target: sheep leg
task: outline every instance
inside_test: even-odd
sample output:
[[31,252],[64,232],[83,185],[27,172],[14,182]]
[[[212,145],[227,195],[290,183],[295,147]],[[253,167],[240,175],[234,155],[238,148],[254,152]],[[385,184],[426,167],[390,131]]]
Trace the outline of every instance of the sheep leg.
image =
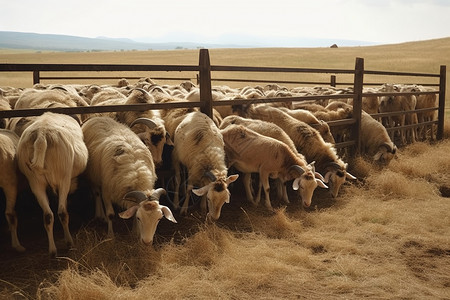
[[[103,202],[106,216],[108,227],[108,232],[107,234],[108,238],[114,238],[114,234],[112,221],[115,215],[113,206],[111,200],[104,197],[103,198]],[[103,190],[101,195],[105,195],[106,194]]]
[[100,193],[99,189],[96,188],[94,191],[95,205],[95,218],[98,219],[103,220],[106,222],[107,222],[107,218],[106,217],[103,205],[101,193]]
[[57,253],[56,245],[55,244],[53,234],[54,215],[49,205],[49,201],[46,193],[45,184],[36,180],[29,180],[30,187],[38,202],[40,206],[43,211],[44,227],[47,233],[49,249],[49,253],[51,257],[55,257]]
[[287,189],[286,184],[283,182],[279,178],[276,180],[277,190],[277,199],[281,199],[282,200],[287,204],[291,203],[290,202],[288,198]]
[[201,199],[200,206],[202,215],[206,215],[207,213],[207,198],[206,194],[202,196],[201,195]]
[[193,188],[193,185],[190,183],[189,182],[187,186],[186,193],[185,200],[184,200],[182,208],[180,212],[181,215],[186,215],[188,210],[188,207],[190,199],[190,194]]
[[255,201],[255,206],[258,206],[260,202],[261,196],[262,183],[261,182],[261,176],[259,176],[258,183],[258,190],[256,194],[256,197],[254,203]]
[[261,172],[263,173],[260,173],[260,187],[263,186],[265,195],[265,205],[268,210],[273,210],[270,199],[270,195],[269,174],[265,172]]
[[181,177],[180,171],[181,172],[179,163],[174,161],[174,173],[175,171],[174,183],[175,187],[174,188],[174,197],[173,201],[174,209],[179,209],[180,205],[179,204],[179,193]]
[[251,173],[244,173],[243,176],[243,182],[246,194],[246,197],[249,202],[255,206],[256,206],[256,202],[254,200],[252,188],[251,179]]
[[15,206],[17,197],[17,190],[14,188],[4,188],[4,192],[6,200],[5,216],[8,222],[9,228],[11,235],[11,242],[12,246],[16,251],[21,252],[25,251],[25,249],[20,243],[18,239],[17,231],[18,221],[17,215],[15,210]]
[[59,190],[58,209],[58,213],[59,219],[62,225],[64,233],[64,239],[66,244],[69,248],[73,247],[73,241],[69,228],[69,215],[67,209],[67,198],[69,193],[70,187],[70,179],[65,181],[64,182],[60,187]]

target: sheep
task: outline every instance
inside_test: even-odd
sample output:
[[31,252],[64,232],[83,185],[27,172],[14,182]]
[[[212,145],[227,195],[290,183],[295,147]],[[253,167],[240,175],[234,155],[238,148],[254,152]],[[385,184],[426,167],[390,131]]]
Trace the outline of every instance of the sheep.
[[[8,100],[2,95],[1,90],[0,91],[0,111],[11,110],[11,107]],[[8,124],[8,119],[6,118],[0,118],[0,128],[7,128]]]
[[[198,111],[198,108],[177,108],[173,109],[163,109],[159,110],[160,116],[164,120],[165,127],[168,133],[172,139],[172,142],[175,138],[175,131],[181,121],[190,113],[194,111]],[[184,99],[179,99],[172,97],[163,97],[165,98],[157,99],[158,104],[159,103],[182,102],[188,102]]]
[[49,87],[50,89],[41,90],[31,89],[26,89],[21,95],[15,104],[14,109],[38,108],[65,107],[88,106],[88,103],[76,93],[76,91],[68,87],[57,85]]
[[[381,97],[379,109],[381,113],[390,112],[394,112],[411,111],[415,109],[417,100],[414,95],[401,95],[399,96],[393,95]],[[408,113],[394,116],[388,117],[387,122],[384,126],[391,127],[410,125],[417,125],[417,113]],[[405,144],[408,142],[415,142],[416,138],[416,134],[417,128],[413,128],[405,129],[404,128],[400,129],[400,135],[401,143]],[[418,89],[409,87],[404,88],[402,87],[399,92],[411,92],[418,91]]]
[[[103,113],[92,115],[95,116],[108,116],[119,122],[127,125],[137,134],[150,150],[152,154],[154,163],[158,166],[162,164],[162,156],[164,144],[172,145],[172,140],[166,130],[163,119],[161,119],[158,111],[154,110],[148,110],[144,111],[121,111],[114,113]],[[93,101],[97,98],[92,99],[93,105],[117,105],[128,104],[151,103],[155,102],[154,98],[146,91],[140,88],[134,88],[127,97],[118,96],[117,98],[105,99],[101,103],[99,100]],[[95,95],[101,96],[101,92]],[[115,92],[111,92],[111,95],[115,95]],[[105,95],[109,95],[108,91]]]
[[295,153],[284,143],[278,140],[258,133],[242,125],[231,124],[221,131],[224,140],[226,153],[229,161],[229,165],[234,167],[240,171],[246,173],[259,173],[260,181],[258,192],[255,200],[247,192],[247,198],[255,205],[259,204],[261,192],[261,185],[264,189],[265,197],[265,205],[267,209],[273,210],[270,199],[269,192],[270,194],[269,178],[279,178],[283,183],[294,179],[292,188],[299,191],[303,207],[309,207],[311,203],[312,195],[317,186],[328,188],[321,180],[316,178],[315,170],[313,164],[307,165],[305,160]]
[[0,87],[0,94],[10,105],[12,109],[15,105],[15,104],[20,96],[22,94],[23,90],[22,88],[18,88],[7,86],[4,86]]
[[[221,209],[224,203],[229,203],[230,193],[228,190],[228,185],[236,180],[239,175],[233,175],[227,176],[228,171],[225,161],[225,155],[223,138],[218,128],[210,118],[201,112],[194,111],[186,115],[176,128],[174,136],[174,147],[172,155],[174,170],[175,168],[175,190],[174,203],[175,207],[179,207],[180,166],[182,163],[187,169],[188,177],[184,203],[180,214],[186,214],[187,212],[191,191],[198,196],[201,196],[201,210],[204,214],[208,207],[207,220],[216,220],[220,217]],[[200,187],[194,190],[194,186]]]
[[378,121],[372,117],[364,111],[362,111],[361,122],[361,146],[364,153],[372,157],[375,162],[383,166],[387,166],[390,162],[395,156],[397,151],[397,148],[390,138],[385,127]]
[[328,142],[334,144],[335,142],[334,138],[331,132],[328,124],[324,121],[319,119],[311,112],[307,110],[301,109],[290,109],[283,107],[278,107],[283,111],[294,117],[296,119],[304,122],[314,128],[318,130],[325,142]]
[[[215,113],[215,122],[218,127],[220,124],[220,122],[217,122],[217,116],[216,111],[220,115],[220,119],[227,116],[232,113],[231,112],[231,106],[227,105],[226,106],[220,105],[222,106],[216,106],[213,110]],[[184,99],[190,102],[195,102],[200,101],[200,92],[199,88],[196,88],[191,90],[188,94],[186,94]],[[212,100],[214,101],[227,100],[224,93],[220,91],[217,91],[213,90],[212,93]]]
[[[305,161],[304,156],[298,152],[293,142],[289,136],[277,125],[273,123],[260,120],[256,119],[252,119],[244,118],[236,115],[232,115],[223,119],[219,129],[223,130],[227,127],[233,124],[246,126],[245,127],[255,131],[260,134],[276,139],[284,143],[298,156],[300,160]],[[244,185],[247,196],[247,199],[253,199],[251,188],[251,173],[244,173]],[[281,187],[279,185],[277,191],[283,193],[278,195],[279,198],[282,198],[285,203],[289,203],[287,194],[286,187],[283,183]],[[276,180],[277,183],[282,183],[280,180]]]
[[151,244],[159,220],[164,216],[170,221],[177,223],[171,211],[168,207],[159,204],[159,197],[166,192],[161,188],[155,190],[154,185],[157,179],[153,159],[150,151],[130,128],[108,117],[97,116],[88,120],[81,126],[90,157],[84,174],[91,184],[96,194],[96,217],[104,216],[100,198],[102,197],[108,226],[108,236],[113,238],[114,234],[112,223],[114,216],[113,204],[125,210],[119,213],[120,217],[126,219],[136,216],[138,233],[142,242],[146,244]]
[[19,172],[17,164],[16,153],[19,137],[12,131],[5,129],[0,129],[0,167],[2,171],[2,175],[0,177],[0,188],[2,188],[5,195],[6,201],[5,215],[8,223],[11,236],[11,242],[12,246],[16,251],[21,252],[25,251],[25,249],[20,243],[17,234],[18,221],[15,206],[18,192],[19,176]]
[[315,161],[316,168],[320,174],[325,174],[324,181],[330,188],[330,193],[333,198],[337,197],[341,185],[348,179],[357,179],[347,171],[347,163],[345,163],[339,158],[333,145],[324,141],[319,132],[315,129],[305,123],[298,120],[278,109],[270,106],[257,105],[249,107],[246,112],[241,112],[250,117],[275,123],[283,129],[290,137],[293,141],[299,153],[303,154],[307,161]]
[[32,124],[27,127],[20,138],[17,148],[17,156],[19,169],[27,178],[31,189],[43,211],[44,221],[44,226],[47,232],[49,245],[49,254],[55,257],[57,252],[53,236],[54,215],[49,205],[49,201],[46,192],[48,186],[58,195],[58,215],[63,227],[66,244],[70,247],[74,244],[69,229],[69,216],[67,210],[67,200],[68,194],[76,189],[78,176],[84,171],[88,158],[88,151],[83,140],[83,135],[79,123],[70,116],[47,112],[33,120]]
[[[82,98],[72,92],[68,93],[65,89],[66,88],[54,87],[54,89],[46,89],[42,90],[30,89],[26,89],[21,95],[15,104],[14,109],[41,108],[70,107],[85,106],[89,105]],[[35,120],[35,117],[18,117],[16,118],[11,118],[9,122],[8,128],[16,132],[20,136],[25,129]],[[81,116],[77,116],[78,119],[81,119]]]
[[90,104],[92,106],[98,105],[106,101],[110,101],[112,99],[120,99],[124,100],[126,97],[125,95],[116,89],[111,87],[107,87],[109,88],[104,88],[99,91],[95,92],[96,90],[95,88],[93,92],[92,90],[91,93],[94,93],[91,99]]
[[[361,120],[361,146],[363,154],[370,156],[373,160],[373,161],[381,166],[387,166],[395,156],[398,149],[391,139],[385,127],[380,122],[364,111],[362,111]],[[327,109],[345,109],[350,111],[354,110],[352,106],[348,104],[335,102],[337,103],[328,104]]]
[[80,89],[79,94],[91,105],[92,103],[93,96],[100,92],[102,91],[102,87],[101,87],[98,85],[93,84],[93,85],[86,86]]
[[[437,107],[437,98],[436,94],[421,94],[416,97],[417,99],[416,108],[417,110],[421,109]],[[429,111],[427,112],[417,112],[418,123],[428,122],[436,120],[436,111]],[[419,129],[418,136],[422,138],[426,140],[427,134],[426,126],[420,126]],[[421,92],[430,91],[434,91],[434,89],[421,86],[418,86],[418,88]],[[433,141],[434,135],[433,124],[429,125],[430,131],[430,136]]]
[[196,85],[190,81],[185,81],[181,83],[180,82],[180,86],[186,90],[188,92],[189,92],[194,88],[196,88]]

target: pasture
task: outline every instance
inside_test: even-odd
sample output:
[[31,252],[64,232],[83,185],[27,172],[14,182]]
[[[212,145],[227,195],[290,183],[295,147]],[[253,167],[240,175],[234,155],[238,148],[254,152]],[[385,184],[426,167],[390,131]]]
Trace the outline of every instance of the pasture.
[[[325,190],[315,190],[311,208],[303,209],[294,200],[290,205],[274,202],[275,212],[268,212],[261,206],[255,209],[246,200],[240,179],[230,186],[231,202],[223,207],[220,219],[214,224],[205,223],[195,211],[184,218],[175,213],[177,225],[162,219],[156,233],[156,241],[152,247],[138,244],[129,221],[115,220],[116,240],[105,239],[106,225],[92,220],[92,203],[88,193],[81,189],[70,198],[71,227],[76,247],[65,251],[61,248],[62,230],[56,220],[55,237],[60,252],[56,259],[48,259],[46,237],[41,212],[28,190],[24,189],[18,202],[19,238],[27,249],[26,253],[15,253],[10,247],[10,239],[3,213],[1,222],[0,297],[7,299],[232,299],[362,299],[448,299],[450,295],[450,128],[447,116],[443,141],[427,143],[418,142],[400,149],[395,160],[386,168],[380,169],[360,157],[349,161],[349,171],[359,179],[355,182],[346,183],[337,199],[331,198]],[[353,68],[355,56],[364,57],[367,69],[437,73],[440,64],[450,66],[450,39],[371,47],[303,49],[210,49],[211,64],[225,65],[330,68]],[[197,64],[198,50],[92,53],[0,53],[3,63],[106,63]],[[31,87],[32,74],[0,74],[0,86]],[[379,80],[389,82],[389,77]]]

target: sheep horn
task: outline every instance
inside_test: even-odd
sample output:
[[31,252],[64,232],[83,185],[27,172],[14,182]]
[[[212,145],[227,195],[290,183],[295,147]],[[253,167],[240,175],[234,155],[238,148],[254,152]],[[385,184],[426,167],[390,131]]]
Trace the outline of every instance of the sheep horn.
[[146,125],[149,129],[153,129],[153,128],[157,127],[157,124],[152,120],[148,118],[138,118],[131,123],[130,128],[137,124],[141,123],[142,124]]
[[386,147],[387,151],[391,153],[395,153],[394,150],[395,148],[390,145],[390,144],[386,142],[381,145],[382,146]]
[[57,89],[62,90],[66,92],[68,92],[68,91],[65,87],[61,86],[54,86],[50,88],[52,89],[50,90],[54,90]]
[[339,170],[343,170],[343,169],[338,163],[334,162],[331,162],[326,165],[328,166]]
[[300,176],[306,171],[300,166],[298,165],[293,165],[288,169],[290,170],[294,170],[298,172]]
[[147,195],[144,192],[135,190],[136,191],[131,191],[125,194],[123,198],[124,199],[130,200],[134,202],[139,203],[143,201],[148,199]]
[[208,178],[213,182],[215,182],[217,179],[215,175],[210,171],[206,171],[204,174],[204,176]]
[[161,195],[165,195],[166,194],[166,190],[163,188],[159,188],[155,190],[154,190],[151,195],[151,197],[153,200],[157,200],[158,201],[161,196]]
[[143,93],[144,94],[148,94],[148,93],[145,89],[138,87],[134,87],[136,88],[133,88],[131,92],[135,90],[137,90]]

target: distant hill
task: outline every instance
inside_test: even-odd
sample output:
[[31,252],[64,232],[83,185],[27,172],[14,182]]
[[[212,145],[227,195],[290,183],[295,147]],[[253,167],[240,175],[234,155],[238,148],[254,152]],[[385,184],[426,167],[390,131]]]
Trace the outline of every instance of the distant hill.
[[90,38],[66,35],[29,33],[5,31],[0,31],[0,48],[13,49],[29,49],[47,51],[109,51],[132,50],[171,50],[184,48],[187,49],[227,47],[226,45],[220,45],[182,42],[152,43],[136,42],[130,39],[117,39],[104,37]]
[[[263,39],[260,37],[245,35],[223,35],[215,38],[208,43],[194,42],[181,42],[188,34],[180,32],[171,34],[161,38],[162,40],[158,42],[151,42],[151,38],[141,38],[138,42],[128,38],[115,38],[103,37],[91,38],[67,35],[47,34],[30,33],[6,31],[0,31],[0,48],[7,49],[25,49],[47,51],[64,51],[69,52],[92,51],[110,51],[133,50],[170,50],[179,49],[218,48],[248,48],[271,47],[328,47],[334,44],[345,46],[352,46],[373,45],[374,43],[359,41],[324,39],[298,38],[291,38],[267,37]],[[206,39],[199,36],[190,35],[191,40],[201,40]]]

